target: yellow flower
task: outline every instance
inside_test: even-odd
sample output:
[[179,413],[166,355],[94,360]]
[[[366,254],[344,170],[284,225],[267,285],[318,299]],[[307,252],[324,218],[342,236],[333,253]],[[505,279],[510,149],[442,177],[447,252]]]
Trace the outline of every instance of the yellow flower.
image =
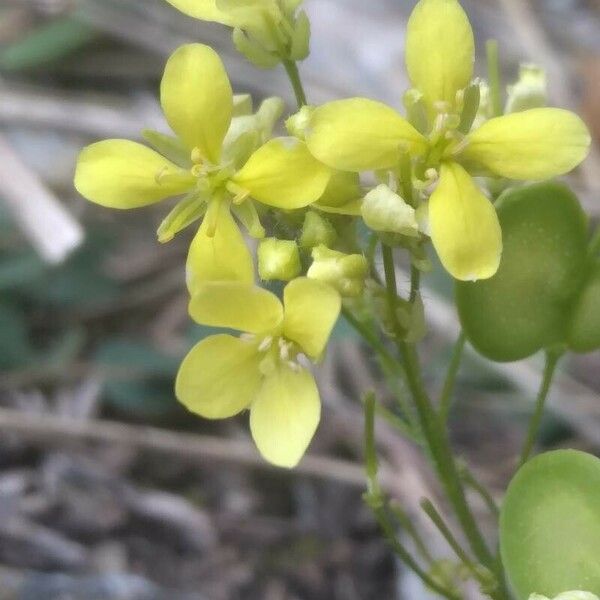
[[573,113],[555,108],[538,108],[491,119],[472,132],[460,130],[465,91],[473,77],[474,51],[473,33],[467,17],[457,0],[420,0],[409,20],[406,51],[408,73],[422,103],[429,122],[429,131],[424,135],[392,108],[370,99],[355,98],[331,102],[315,109],[305,130],[308,147],[315,157],[330,167],[347,171],[390,170],[398,172],[401,156],[407,153],[412,157],[416,173],[422,181],[431,183],[440,177],[429,203],[429,229],[433,244],[445,267],[456,279],[471,280],[492,277],[498,268],[502,249],[501,231],[494,207],[466,171],[470,168],[515,180],[541,180],[568,173],[586,157],[590,142],[590,135],[584,123]]
[[263,140],[264,129],[281,108],[277,103],[261,107],[254,121],[237,121],[232,127],[233,101],[231,86],[220,58],[210,47],[198,43],[180,47],[168,60],[161,85],[161,102],[167,121],[178,138],[157,134],[147,137],[162,154],[140,144],[125,140],[108,140],[93,144],[83,150],[79,158],[75,178],[76,189],[88,200],[112,208],[127,209],[149,205],[168,197],[186,194],[159,229],[159,239],[166,242],[185,226],[203,217],[203,222],[190,248],[188,267],[190,290],[198,282],[217,279],[232,279],[253,283],[254,273],[251,257],[230,210],[257,238],[264,234],[251,199],[282,209],[294,209],[307,206],[321,197],[329,181],[329,170],[312,157],[304,143],[290,137],[275,138],[257,147]]
[[314,434],[320,418],[320,399],[313,375],[297,360],[300,353],[315,361],[321,356],[340,311],[341,303],[339,294],[328,285],[305,278],[292,280],[284,289],[283,302],[267,290],[237,282],[209,283],[199,287],[190,302],[190,313],[197,322],[206,325],[234,329],[245,333],[240,337],[223,334],[210,336],[196,345],[183,361],[176,380],[176,396],[189,410],[208,419],[228,418],[249,408],[251,433],[261,454],[273,464],[291,468],[300,460]]
[[256,65],[266,68],[272,67],[284,60],[303,60],[309,53],[310,24],[305,12],[295,13],[302,0],[217,0],[166,0],[173,6],[185,14],[200,20],[219,23],[234,28],[233,40],[238,50]]

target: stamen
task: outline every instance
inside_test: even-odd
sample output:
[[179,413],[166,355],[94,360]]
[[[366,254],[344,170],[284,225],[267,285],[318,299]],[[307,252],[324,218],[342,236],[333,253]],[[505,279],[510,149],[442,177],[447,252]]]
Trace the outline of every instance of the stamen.
[[191,159],[192,163],[197,164],[195,165],[202,163],[204,160],[201,150],[197,147],[196,147],[192,150],[191,155]]
[[260,352],[264,352],[270,349],[271,346],[273,341],[273,336],[269,336],[264,338],[261,342],[258,347],[258,351]]

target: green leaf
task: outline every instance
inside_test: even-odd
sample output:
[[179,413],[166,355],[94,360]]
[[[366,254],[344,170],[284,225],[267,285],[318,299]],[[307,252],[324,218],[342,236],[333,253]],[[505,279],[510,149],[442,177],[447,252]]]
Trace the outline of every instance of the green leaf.
[[502,561],[519,600],[527,600],[530,594],[537,593],[551,598],[565,591],[580,589],[600,594],[600,487],[600,460],[586,453],[570,450],[560,450],[543,454],[526,463],[513,478],[502,506],[500,522],[500,538]]
[[499,200],[497,210],[503,233],[504,249],[500,267],[496,275],[490,279],[473,283],[460,281],[456,287],[456,301],[463,328],[473,346],[483,355],[495,361],[513,361],[525,358],[544,348],[567,343],[570,311],[581,288],[588,268],[587,243],[587,219],[575,195],[565,185],[550,182],[509,190]]
[[591,269],[581,293],[575,305],[569,333],[569,346],[576,352],[589,352],[600,348],[600,262],[596,262]]
[[23,309],[16,305],[4,300],[0,303],[0,369],[9,369],[26,366],[34,360],[35,352],[30,339],[26,315]]
[[93,29],[75,18],[64,18],[42,26],[24,39],[14,44],[0,53],[0,67],[4,70],[22,70],[51,62],[62,58],[92,40],[95,36]]

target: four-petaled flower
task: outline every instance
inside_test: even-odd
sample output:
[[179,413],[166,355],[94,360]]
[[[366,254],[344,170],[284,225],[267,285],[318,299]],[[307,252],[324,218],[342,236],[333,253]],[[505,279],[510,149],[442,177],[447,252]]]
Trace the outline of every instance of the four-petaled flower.
[[299,353],[315,361],[321,356],[340,311],[341,301],[339,294],[329,285],[306,278],[298,278],[286,285],[283,295],[283,303],[273,294],[263,289],[237,282],[217,282],[200,285],[190,301],[190,314],[200,324],[233,329],[244,332],[240,337],[224,334],[210,336],[196,345],[183,361],[177,377],[176,396],[189,410],[206,418],[219,419],[233,416],[250,408],[250,428],[257,447],[267,460],[282,467],[293,467],[298,463],[314,434],[320,418],[320,398],[313,376],[298,360]]
[[493,205],[474,182],[467,169],[515,180],[542,180],[567,173],[585,159],[591,138],[581,119],[571,112],[552,108],[538,108],[490,119],[474,131],[463,130],[462,114],[465,92],[472,80],[474,60],[474,36],[467,16],[457,0],[419,0],[408,24],[406,55],[408,73],[421,103],[427,127],[420,131],[393,109],[379,102],[362,98],[333,101],[315,109],[305,131],[307,144],[315,157],[331,167],[348,171],[390,170],[398,172],[402,154],[409,153],[413,159],[415,173],[421,181],[431,183],[439,176],[437,186],[429,199],[429,231],[434,246],[445,268],[457,279],[472,280],[492,277],[499,266],[502,248],[501,230]]
[[292,137],[275,138],[256,148],[252,132],[242,132],[229,143],[223,144],[232,122],[233,98],[231,86],[220,58],[210,47],[198,43],[179,47],[169,59],[161,82],[161,102],[167,121],[177,137],[161,136],[155,144],[162,154],[135,142],[124,140],[107,140],[93,144],[82,151],[77,165],[75,184],[79,192],[90,201],[113,208],[135,208],[151,204],[168,197],[187,194],[172,213],[168,227],[158,234],[165,242],[182,228],[203,216],[203,222],[191,245],[188,261],[188,282],[191,290],[200,282],[214,280],[235,280],[254,283],[254,270],[251,256],[230,210],[252,231],[261,230],[252,199],[279,209],[295,209],[309,205],[321,197],[329,182],[330,170],[313,158],[304,143]]

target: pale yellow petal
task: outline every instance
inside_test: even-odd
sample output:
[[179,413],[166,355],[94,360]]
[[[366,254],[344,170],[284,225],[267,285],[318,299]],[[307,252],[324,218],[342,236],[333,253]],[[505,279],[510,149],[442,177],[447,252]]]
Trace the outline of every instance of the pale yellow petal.
[[456,163],[442,164],[439,184],[429,200],[429,219],[432,242],[446,270],[456,279],[470,281],[489,278],[495,274],[499,266],[502,249],[502,234],[497,215],[492,203],[478,188],[468,173]]
[[[226,203],[213,201],[189,249],[186,269],[188,288],[192,295],[197,286],[209,281],[237,281],[249,284],[254,284],[254,269],[252,257],[238,226],[235,222]],[[214,226],[214,235],[209,235],[212,226]]]
[[397,112],[383,103],[363,98],[353,98],[330,102],[315,109],[311,116],[309,125],[305,131],[307,144],[311,153],[319,160],[332,168],[354,172],[391,168],[398,164],[401,152],[409,151],[415,153],[423,152],[427,145],[425,138]]
[[277,208],[292,209],[304,207],[318,200],[325,190],[330,178],[330,170],[312,156],[303,142],[291,137],[284,137],[270,140],[255,152],[233,179],[236,184],[249,191],[252,197],[263,203]]
[[420,0],[409,19],[407,34],[406,53],[407,69],[413,86],[421,92],[430,112],[434,111],[435,102],[443,102],[448,104],[450,108],[454,107],[457,92],[467,87],[472,79],[474,63],[474,36],[468,17],[457,0]]
[[173,6],[185,14],[194,18],[201,20],[220,23],[225,25],[234,26],[235,22],[231,16],[217,8],[216,0],[166,0]]
[[123,209],[135,208],[151,204],[168,197],[178,195],[193,189],[196,180],[191,175],[146,146],[126,140],[115,139],[102,141],[86,147],[79,155],[75,176],[75,186],[78,192],[88,200],[107,207]]
[[294,370],[282,364],[265,379],[251,407],[250,424],[252,435],[259,450],[266,460],[280,467],[293,468],[301,459],[314,435],[320,419],[320,398],[313,376],[306,370]]
[[172,54],[167,63],[161,84],[161,103],[169,125],[191,151],[198,148],[205,158],[214,163],[218,163],[224,138],[231,122],[233,107],[233,96],[231,86],[222,62],[217,53],[211,47],[201,44],[189,44],[181,47]]
[[283,330],[285,337],[297,343],[308,356],[316,358],[322,354],[341,310],[341,299],[339,293],[332,287],[327,284],[307,278],[298,278],[289,283],[284,290],[284,326]]
[[200,324],[217,327],[223,327],[250,333],[267,333],[276,331],[280,326],[283,319],[283,308],[278,298],[270,292],[259,287],[238,282],[210,282],[205,284],[198,286],[191,298],[189,306],[189,312],[193,319]]
[[573,113],[565,110],[553,108],[538,108],[494,118],[485,123],[468,137],[468,145],[463,155],[467,159],[479,163],[498,175],[516,180],[541,180],[565,174],[582,162],[588,153],[591,139],[588,129],[581,119]]
[[219,419],[234,416],[249,406],[253,400],[260,386],[261,376],[259,365],[261,358],[254,345],[229,335],[214,335],[205,339],[192,348],[181,364],[176,381],[176,397],[190,411],[208,419]]

